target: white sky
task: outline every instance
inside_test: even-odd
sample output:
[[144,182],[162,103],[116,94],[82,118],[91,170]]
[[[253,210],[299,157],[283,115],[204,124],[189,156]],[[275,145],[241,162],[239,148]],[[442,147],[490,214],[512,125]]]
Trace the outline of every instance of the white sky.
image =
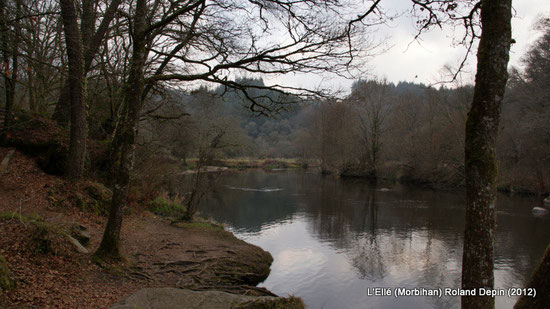
[[[427,33],[423,34],[419,42],[413,40],[415,33],[414,22],[411,17],[404,16],[395,20],[391,25],[381,26],[376,35],[381,39],[388,35],[390,36],[388,44],[391,48],[386,52],[373,58],[368,68],[373,77],[385,77],[391,82],[408,81],[429,84],[437,83],[443,79],[441,74],[442,68],[446,65],[457,67],[465,52],[464,46],[453,45],[453,34],[452,29],[441,30],[437,27]],[[533,27],[536,20],[544,14],[550,15],[550,0],[515,0],[513,4],[515,15],[512,20],[513,34],[516,43],[512,46],[510,64],[512,66],[521,67],[520,59],[539,34]],[[289,75],[276,78],[272,81],[289,85],[313,88],[321,84],[348,92],[352,82],[341,78],[306,75]],[[475,51],[470,57],[469,65],[463,75],[464,82],[472,82],[475,74]],[[410,0],[387,0],[393,4],[392,9],[401,7],[403,11],[410,7]],[[390,8],[387,1],[385,7]],[[268,83],[272,80],[266,79]]]

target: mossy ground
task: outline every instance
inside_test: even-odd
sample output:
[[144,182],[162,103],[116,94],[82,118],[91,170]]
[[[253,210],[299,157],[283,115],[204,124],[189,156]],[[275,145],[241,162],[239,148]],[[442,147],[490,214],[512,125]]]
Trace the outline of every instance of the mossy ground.
[[82,211],[90,212],[96,215],[105,216],[108,214],[112,193],[111,190],[101,183],[89,181],[84,181],[77,183],[72,183],[62,182],[49,188],[47,195],[48,200],[52,209],[67,208],[75,206]]

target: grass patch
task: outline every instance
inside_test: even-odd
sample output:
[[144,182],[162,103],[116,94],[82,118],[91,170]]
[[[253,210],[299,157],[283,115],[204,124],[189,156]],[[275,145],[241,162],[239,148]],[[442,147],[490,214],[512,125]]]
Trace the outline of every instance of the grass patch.
[[17,219],[24,223],[35,222],[42,222],[43,218],[40,216],[36,214],[30,214],[24,215],[20,214],[17,212],[0,212],[0,220],[6,220]]
[[185,205],[181,204],[180,202],[174,201],[168,201],[162,197],[158,197],[153,200],[147,203],[148,210],[152,212],[157,215],[168,217],[180,217],[184,215],[186,209]]
[[225,231],[223,225],[207,221],[195,221],[191,222],[181,222],[177,224],[178,227],[194,229],[206,230],[215,231],[221,231],[219,230]]
[[[298,162],[298,159],[294,158],[264,158],[264,159],[245,157],[241,157],[239,158],[229,158],[217,160],[211,164],[214,166],[222,166],[234,169],[244,169],[255,168],[274,169],[300,168],[304,167],[302,163]],[[191,167],[195,166],[197,159],[193,158],[187,160],[188,169],[192,169]]]

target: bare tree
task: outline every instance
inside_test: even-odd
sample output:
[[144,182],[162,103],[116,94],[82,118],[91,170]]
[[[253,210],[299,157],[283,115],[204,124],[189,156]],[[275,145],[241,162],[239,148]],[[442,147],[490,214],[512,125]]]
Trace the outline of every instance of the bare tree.
[[[477,54],[478,60],[474,95],[466,124],[465,155],[466,181],[466,223],[464,241],[462,279],[462,289],[483,288],[493,288],[494,284],[493,268],[494,264],[494,249],[496,229],[496,194],[497,178],[496,141],[499,128],[501,105],[504,94],[508,75],[507,68],[511,39],[511,14],[512,7],[511,0],[482,0],[480,8],[482,31]],[[473,297],[463,296],[462,301],[462,308],[494,308],[494,298],[489,296],[481,296]]]
[[[82,50],[83,64],[83,72],[84,78],[91,68],[94,59],[99,49],[102,45],[105,37],[109,29],[110,24],[113,19],[120,4],[121,0],[113,0],[108,4],[102,5],[98,0],[84,0],[82,3],[82,12],[80,20],[80,26],[81,40],[77,42],[72,42],[72,44],[78,44]],[[60,125],[65,126],[71,121],[71,101],[69,81],[71,78],[70,76],[63,84],[52,118]],[[98,11],[101,7],[105,9],[102,13],[103,18],[96,29]]]
[[[70,179],[77,180],[83,175],[84,167],[86,148],[86,120],[85,101],[86,86],[84,72],[83,47],[81,33],[78,28],[77,13],[75,5],[73,0],[60,0],[61,13],[63,21],[64,28],[69,69],[69,92],[71,116],[70,141],[69,150],[68,164],[66,172]],[[83,12],[89,14],[88,9],[92,2],[88,0],[83,2],[87,9]]]
[[345,8],[335,1],[275,1],[263,2],[234,0],[230,1],[157,1],[151,6],[144,0],[137,0],[126,14],[131,25],[132,51],[129,74],[125,83],[122,114],[113,139],[112,156],[116,159],[114,188],[109,219],[103,239],[96,256],[116,259],[120,257],[120,233],[124,205],[128,189],[139,119],[144,101],[157,82],[176,81],[182,82],[199,81],[219,84],[239,90],[250,101],[249,110],[262,114],[274,112],[283,107],[275,101],[262,102],[251,94],[250,89],[270,89],[282,94],[289,92],[307,97],[320,93],[283,85],[244,85],[227,78],[233,74],[244,71],[255,73],[280,74],[299,71],[305,72],[331,71],[337,74],[345,74],[352,68],[353,60],[369,51],[365,46],[356,47],[355,40],[363,37],[359,27],[354,26],[372,16],[379,16],[376,6],[379,1],[374,2],[368,12],[359,18],[349,21],[337,10]]
[[[4,81],[5,93],[5,114],[4,121],[0,135],[0,144],[4,144],[13,118],[12,112],[15,101],[16,87],[18,82],[19,60],[19,48],[21,32],[20,21],[22,6],[21,0],[15,1],[15,7],[10,7],[6,5],[5,0],[0,0],[0,38],[2,41],[0,47],[2,54],[2,65],[3,63],[2,73]],[[12,23],[9,22],[12,18]]]
[[73,0],[60,0],[61,13],[64,26],[69,67],[68,81],[61,90],[58,112],[56,117],[61,123],[65,123],[64,113],[59,113],[60,110],[70,110],[70,133],[69,154],[66,172],[70,179],[77,180],[82,177],[85,162],[87,131],[86,108],[86,73],[89,69],[98,49],[102,42],[109,25],[121,0],[113,0],[107,9],[104,17],[96,32],[95,27],[96,20],[94,8],[99,6],[94,0],[82,0],[82,18],[80,30],[78,26],[77,10]]
[[[511,29],[512,5],[510,0],[453,1],[447,0],[412,0],[419,16],[419,34],[432,26],[441,26],[445,23],[453,23],[458,22],[464,25],[464,35],[463,40],[469,51],[474,47],[474,43],[479,39],[479,45],[477,53],[477,70],[473,98],[466,123],[465,138],[466,223],[464,241],[462,277],[462,289],[494,288],[494,253],[496,218],[496,196],[497,178],[496,143],[500,118],[501,105],[505,90],[508,76],[507,68],[511,41]],[[494,298],[487,296],[462,296],[462,308],[494,308]],[[458,73],[466,62],[465,58],[452,80],[458,78]]]
[[350,99],[354,104],[359,122],[360,137],[363,145],[363,165],[367,168],[369,177],[377,178],[377,167],[382,146],[382,135],[386,129],[385,126],[386,119],[390,112],[390,105],[393,100],[391,97],[387,80],[377,81],[364,81],[360,80],[353,85]]
[[30,1],[25,3],[23,15],[28,17],[21,19],[23,29],[21,39],[22,40],[21,49],[25,77],[19,80],[23,86],[27,88],[26,95],[26,101],[29,109],[34,112],[45,113],[48,111],[50,102],[54,100],[54,97],[60,86],[61,74],[65,66],[65,51],[62,42],[63,37],[62,23],[59,18],[59,8],[58,1],[48,0],[50,1]]

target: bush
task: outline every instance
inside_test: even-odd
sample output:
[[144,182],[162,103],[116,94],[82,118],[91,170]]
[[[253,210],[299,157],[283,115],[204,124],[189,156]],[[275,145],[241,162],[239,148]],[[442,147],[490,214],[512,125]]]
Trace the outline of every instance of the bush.
[[185,213],[186,207],[178,201],[169,201],[163,197],[160,196],[147,203],[148,209],[157,215],[169,217],[182,217]]

